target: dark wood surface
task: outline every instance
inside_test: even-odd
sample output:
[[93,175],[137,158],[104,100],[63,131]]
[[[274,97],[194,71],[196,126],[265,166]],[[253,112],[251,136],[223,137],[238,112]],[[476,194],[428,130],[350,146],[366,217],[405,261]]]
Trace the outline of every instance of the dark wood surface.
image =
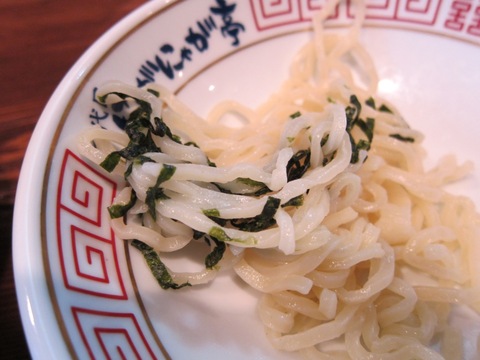
[[83,52],[112,25],[146,1],[144,0],[1,0],[0,5],[0,195],[0,269],[1,273],[0,286],[0,305],[1,309],[0,332],[0,359],[27,359],[31,358],[23,332],[15,292],[12,253],[12,219],[17,180],[25,151],[36,123],[47,101],[62,78]]

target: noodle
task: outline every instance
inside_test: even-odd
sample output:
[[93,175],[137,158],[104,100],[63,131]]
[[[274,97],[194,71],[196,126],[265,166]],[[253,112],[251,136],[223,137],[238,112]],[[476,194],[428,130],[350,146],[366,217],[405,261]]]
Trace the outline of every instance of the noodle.
[[[422,135],[409,127],[395,108],[375,95],[377,79],[372,60],[358,41],[365,11],[364,4],[357,4],[355,22],[345,35],[326,34],[322,23],[338,3],[330,0],[326,8],[314,18],[314,39],[300,51],[292,65],[290,75],[276,94],[255,111],[232,101],[219,104],[206,119],[200,118],[166,89],[157,84],[147,91],[119,83],[111,83],[98,90],[101,100],[108,105],[128,101],[132,104],[126,131],[129,136],[116,131],[91,128],[79,137],[80,153],[110,172],[126,176],[126,185],[110,208],[113,229],[120,239],[140,241],[160,253],[179,251],[193,241],[205,240],[210,250],[205,269],[196,273],[182,273],[167,268],[171,280],[182,285],[211,282],[220,269],[232,267],[240,278],[263,294],[258,307],[259,317],[273,346],[283,351],[298,351],[308,359],[435,359],[463,357],[462,334],[447,323],[452,306],[462,304],[480,311],[479,216],[471,200],[446,193],[441,187],[466,175],[472,169],[470,164],[458,165],[454,157],[446,157],[432,170],[424,170]],[[231,113],[241,114],[241,124],[235,128],[222,124],[222,118]],[[359,85],[355,78],[367,79],[367,84]]]

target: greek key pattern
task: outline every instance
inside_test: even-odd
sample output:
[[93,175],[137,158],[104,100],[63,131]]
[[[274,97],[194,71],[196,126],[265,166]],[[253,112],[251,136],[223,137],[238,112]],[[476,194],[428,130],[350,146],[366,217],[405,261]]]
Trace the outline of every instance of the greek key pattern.
[[78,356],[82,358],[88,355],[92,359],[154,359],[164,351],[155,346],[159,343],[152,336],[134,296],[128,296],[132,291],[128,282],[124,282],[119,261],[121,244],[115,237],[109,223],[107,208],[115,197],[117,184],[99,172],[67,148],[64,153],[59,179],[56,207],[57,263],[62,275],[63,285],[58,284],[57,297],[62,298],[61,307],[62,315]]
[[450,3],[449,11],[444,23],[444,27],[454,32],[467,34],[476,37],[480,37],[480,1],[468,0],[455,0]]
[[[480,0],[368,0],[366,6],[365,25],[371,25],[391,27],[441,34],[480,44]],[[262,31],[298,24],[306,24],[311,21],[315,12],[323,8],[328,0],[250,0],[250,6],[256,29]],[[355,16],[355,5],[349,0],[337,7],[337,8],[327,21],[327,26],[341,26],[348,25]]]
[[[313,13],[323,8],[327,0],[254,0],[250,0],[250,4],[252,9],[253,15],[257,29],[260,31],[267,29],[303,22],[311,21]],[[338,12],[332,16],[332,19],[338,19]]]
[[366,19],[374,19],[392,21],[410,23],[414,24],[433,25],[438,17],[438,12],[442,1],[432,0],[379,0],[373,0],[368,4]]
[[143,333],[135,315],[131,313],[119,313],[102,311],[98,311],[77,307],[72,307],[72,315],[79,330],[84,343],[91,358],[99,358],[101,353],[107,359],[156,359],[155,355]]
[[108,224],[106,208],[112,201],[116,190],[116,184],[93,169],[71,151],[67,150],[63,160],[58,191],[57,216],[57,238],[60,264],[65,285],[67,289],[101,297],[122,299],[126,298],[125,288],[120,274],[115,240],[113,232]]

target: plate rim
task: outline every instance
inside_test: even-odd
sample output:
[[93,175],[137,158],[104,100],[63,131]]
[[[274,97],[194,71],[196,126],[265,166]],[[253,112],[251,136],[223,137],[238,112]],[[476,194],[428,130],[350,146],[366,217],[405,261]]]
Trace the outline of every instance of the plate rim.
[[[45,274],[47,251],[42,245],[45,237],[45,216],[42,212],[45,208],[47,184],[50,175],[49,170],[55,143],[64,125],[64,119],[71,110],[72,101],[81,90],[95,70],[122,39],[126,37],[150,18],[158,14],[158,11],[181,1],[173,0],[159,0],[143,4],[114,25],[91,45],[82,56],[78,59],[67,73],[51,96],[39,119],[27,148],[19,178],[15,200],[12,232],[15,287],[23,325],[30,352],[36,356],[42,357],[43,351],[48,351],[49,358],[58,356],[59,352],[58,343],[50,336],[45,336],[48,332],[39,330],[34,317],[43,318],[48,315],[38,315],[33,310],[32,298],[41,299],[44,304],[54,308],[53,313],[58,312],[58,305],[52,305],[51,300],[57,297],[51,294],[52,286],[45,283],[50,280],[33,283],[31,275],[27,279],[29,284],[23,284],[23,270],[33,274],[37,268],[41,270],[42,281],[49,275]],[[32,246],[32,239],[38,240],[33,245],[33,249],[40,247],[41,256],[34,257],[31,251],[27,254],[29,261],[24,261],[25,250],[22,246]],[[43,174],[41,186],[34,186],[35,174]],[[47,116],[60,108],[61,115],[54,121]],[[26,211],[30,203],[32,208],[39,209],[41,213],[40,217],[33,211]],[[56,320],[55,327],[62,327],[58,314],[54,314]],[[76,353],[67,345],[66,354],[71,356]],[[61,339],[65,340],[66,329],[60,329]],[[45,143],[45,138],[51,139],[48,146],[41,148],[42,143]],[[451,36],[456,40],[470,43],[470,41]],[[23,225],[25,222],[36,226],[27,227]],[[395,28],[395,26],[378,26],[388,28]],[[405,31],[416,31],[407,29],[401,29]],[[431,31],[435,35],[442,35]],[[32,293],[37,296],[30,297]],[[43,324],[46,329],[48,324]]]

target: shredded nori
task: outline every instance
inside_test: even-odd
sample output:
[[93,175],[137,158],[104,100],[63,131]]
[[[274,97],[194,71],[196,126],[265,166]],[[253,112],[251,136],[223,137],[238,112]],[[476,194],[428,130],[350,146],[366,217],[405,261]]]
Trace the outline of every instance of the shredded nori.
[[[100,165],[107,171],[109,172],[113,171],[120,161],[122,157],[127,160],[132,160],[141,155],[148,152],[160,152],[152,137],[152,133],[153,127],[150,121],[150,118],[152,111],[151,105],[147,102],[134,98],[138,106],[135,110],[130,113],[125,125],[125,132],[129,138],[129,142],[127,146],[121,150],[115,151],[109,154]],[[124,94],[114,93],[122,98],[128,97]],[[98,99],[104,101],[109,94],[108,94]]]
[[158,117],[154,117],[155,128],[154,126],[152,129],[152,133],[158,136],[162,137],[166,136],[172,140],[178,143],[181,143],[180,137],[177,137],[179,136],[173,134],[170,129],[162,119]]
[[369,98],[365,101],[365,103],[366,105],[374,109],[376,109],[375,100],[371,97]]
[[145,203],[147,204],[150,214],[155,221],[156,217],[156,200],[165,200],[170,198],[164,193],[163,188],[160,188],[160,184],[170,179],[176,171],[176,167],[172,165],[164,164],[161,171],[159,175],[154,186],[147,189]]
[[293,119],[300,117],[302,115],[300,111],[298,111],[290,115],[290,118]]
[[139,250],[142,254],[152,274],[163,289],[172,289],[176,290],[186,286],[192,286],[188,282],[180,284],[175,283],[167,268],[160,258],[157,252],[153,248],[142,242],[138,240],[133,240],[131,243],[132,246]]
[[304,196],[303,194],[292,198],[293,199],[288,200],[285,204],[282,205],[282,207],[287,207],[291,206],[298,207],[302,206],[304,201]]
[[393,114],[393,111],[388,107],[384,104],[382,104],[379,108],[378,110],[381,112],[385,112]]
[[[367,118],[364,121],[360,116],[362,107],[358,99],[355,95],[351,95],[350,100],[351,105],[347,106],[345,111],[347,120],[346,132],[349,134],[352,151],[351,160],[349,161],[353,164],[358,162],[359,160],[361,150],[369,150],[373,139],[375,119],[371,118]],[[358,127],[363,133],[367,139],[362,139],[356,140],[352,133],[354,127]],[[365,103],[369,106],[375,108],[375,104],[373,98],[369,98]]]
[[[109,172],[113,171],[122,158],[128,160],[132,160],[148,152],[161,152],[161,150],[154,142],[152,135],[156,135],[162,137],[166,136],[177,143],[181,143],[180,137],[172,133],[170,129],[160,117],[153,117],[153,125],[151,121],[152,111],[151,105],[147,102],[128,95],[116,92],[112,92],[98,98],[101,103],[105,103],[106,97],[113,94],[118,96],[122,99],[131,98],[136,102],[137,108],[130,113],[126,121],[125,127],[125,131],[129,139],[128,145],[122,149],[109,154],[100,165]],[[132,168],[128,167],[126,177],[130,174]]]
[[228,236],[224,230],[220,227],[217,227],[215,226],[211,228],[208,234],[209,235],[213,238],[221,242],[226,242],[233,241],[233,239]]
[[160,95],[160,93],[156,90],[152,89],[148,88],[150,89],[146,89],[146,91],[152,94],[158,98]]
[[226,245],[225,243],[214,238],[211,239],[215,242],[215,246],[211,252],[205,257],[205,265],[207,269],[213,269],[219,262],[223,257],[224,253],[226,249]]
[[274,217],[277,211],[280,206],[281,200],[275,197],[269,196],[263,208],[261,213],[253,217],[247,218],[225,219],[221,218],[220,212],[216,209],[211,209],[203,210],[203,213],[213,221],[222,227],[229,225],[246,232],[257,232],[268,228],[276,224]]
[[254,217],[248,218],[233,219],[230,221],[231,225],[241,230],[249,232],[257,232],[268,228],[276,224],[274,217],[280,205],[281,199],[269,196],[260,214]]
[[362,106],[358,99],[355,95],[351,95],[350,97],[350,101],[351,107],[350,105],[346,107],[345,111],[347,120],[347,123],[346,128],[347,132],[350,132],[358,120],[360,115]]
[[411,143],[415,142],[415,139],[412,137],[404,136],[400,134],[390,134],[389,136],[398,140],[405,142],[411,142]]
[[310,158],[311,152],[309,148],[304,150],[300,150],[292,156],[292,158],[288,161],[287,166],[287,181],[289,182],[301,178],[306,172],[310,166]]
[[135,191],[132,188],[131,193],[131,195],[128,203],[124,205],[117,204],[111,205],[108,209],[111,218],[113,219],[122,217],[127,214],[128,211],[135,205],[137,198]]

